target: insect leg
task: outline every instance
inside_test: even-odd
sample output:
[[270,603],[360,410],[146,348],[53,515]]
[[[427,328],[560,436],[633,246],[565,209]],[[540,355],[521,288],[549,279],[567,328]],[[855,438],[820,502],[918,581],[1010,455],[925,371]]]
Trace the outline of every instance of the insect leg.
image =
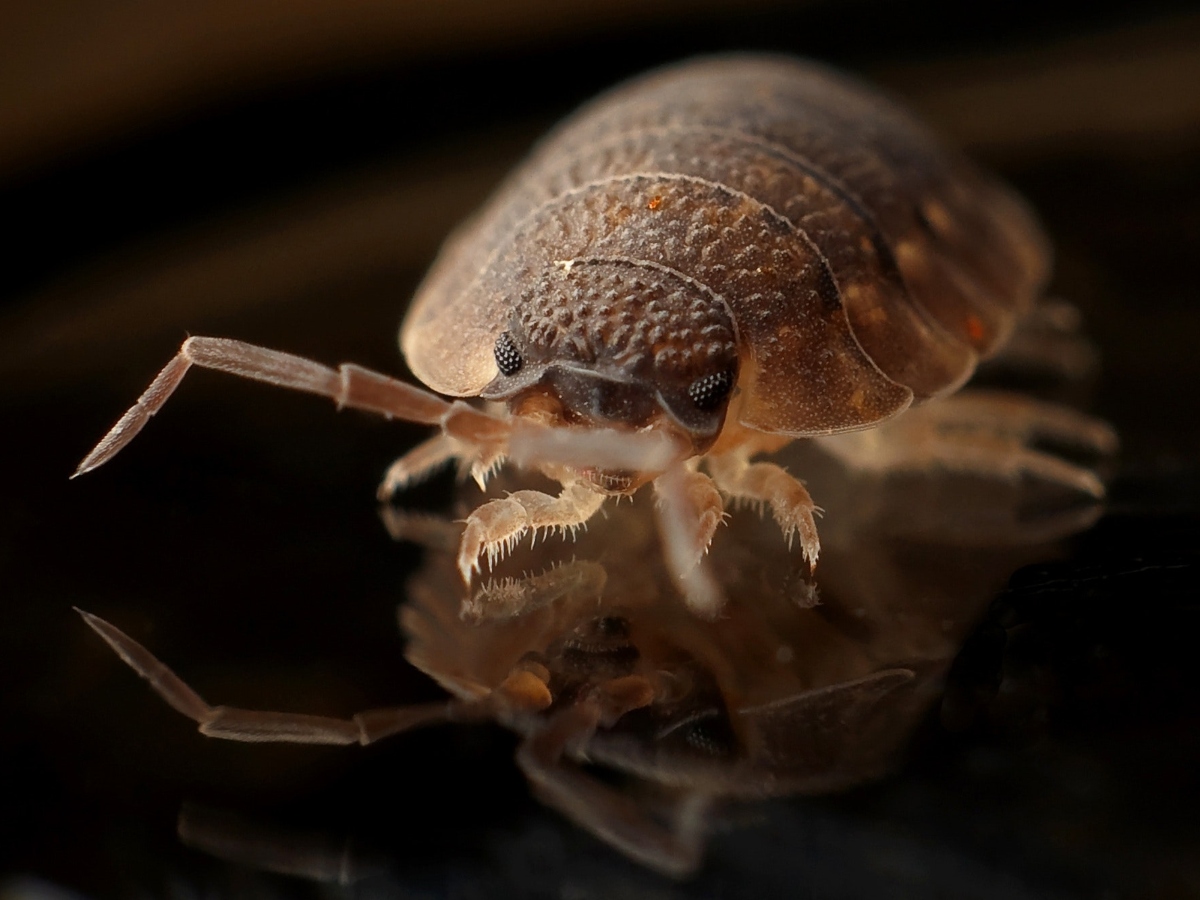
[[996,370],[1043,377],[1048,376],[1055,382],[1065,383],[1080,382],[1094,374],[1099,365],[1099,355],[1095,347],[1081,331],[1081,315],[1077,308],[1062,299],[1045,299],[1018,321],[1012,336],[996,355],[983,362],[979,371]]
[[675,575],[686,603],[693,613],[705,619],[714,619],[726,601],[703,560],[714,531],[724,517],[723,503],[711,480],[706,476],[679,464],[659,476],[654,483],[658,501],[658,522],[667,564]]
[[1025,476],[1099,499],[1105,495],[1104,486],[1094,471],[1041,448],[1062,447],[1104,458],[1117,450],[1117,436],[1107,424],[1072,410],[1001,392],[969,391],[919,408],[872,431],[820,438],[821,445],[846,465],[867,471],[913,471],[940,469],[1015,480]]
[[228,339],[191,336],[136,402],[81,462],[73,478],[104,464],[128,444],[163,406],[193,365],[225,372],[279,386],[330,397],[341,407],[360,409],[423,424],[438,425],[457,438],[474,442],[502,442],[508,431],[508,423],[459,402],[452,403],[428,391],[352,364],[344,364],[336,370],[297,356]]
[[596,468],[634,472],[650,476],[661,472],[676,462],[690,455],[690,448],[682,438],[657,429],[640,432],[631,432],[625,429],[540,427],[528,421],[518,420],[512,424],[509,445],[509,458],[520,467],[541,468],[551,464],[576,468]]
[[364,853],[350,837],[338,839],[322,831],[308,831],[248,817],[241,814],[185,801],[177,819],[177,834],[184,845],[212,857],[260,872],[269,872],[326,884],[351,885],[387,870],[386,861]]
[[589,560],[572,560],[539,573],[519,578],[505,578],[485,584],[462,602],[461,611],[462,617],[472,620],[512,618],[557,603],[568,603],[581,608],[586,604],[597,605],[602,597],[608,573],[602,564]]
[[803,555],[810,565],[816,567],[820,544],[814,517],[817,509],[803,484],[778,465],[766,462],[750,463],[746,451],[740,450],[724,454],[708,456],[707,464],[715,482],[722,491],[737,499],[759,504],[768,504],[788,543],[798,534]]
[[388,501],[397,492],[429,476],[438,468],[461,454],[463,450],[456,440],[443,433],[439,433],[418,445],[391,464],[377,490],[377,499],[382,502]]
[[550,531],[573,532],[587,522],[601,507],[606,497],[582,483],[574,482],[564,486],[558,498],[533,490],[517,491],[504,498],[491,501],[474,510],[467,519],[458,557],[458,567],[465,583],[470,583],[472,573],[480,569],[480,557],[486,553],[490,567],[511,550],[528,531]]
[[380,517],[391,538],[399,542],[410,542],[426,549],[444,553],[453,553],[458,549],[463,531],[463,524],[432,514],[413,512],[390,505],[382,505],[379,510]]
[[479,717],[470,703],[447,701],[364,712],[347,719],[303,714],[251,710],[222,706],[211,706],[144,647],[103,619],[77,609],[84,619],[134,671],[147,680],[156,693],[176,710],[199,724],[201,733],[211,737],[249,742],[285,742],[307,744],[366,744],[399,732],[433,723]]
[[1119,447],[1115,431],[1107,423],[1064,406],[1035,401],[1026,396],[998,391],[970,390],[916,411],[908,425],[912,428],[924,428],[927,424],[939,431],[950,436],[967,432],[996,435],[1024,443],[1041,442],[1073,448],[1098,456],[1113,455]]
[[641,863],[673,877],[683,877],[694,871],[699,864],[704,836],[704,816],[712,802],[708,796],[698,792],[683,794],[666,826],[656,821],[635,801],[588,774],[566,757],[581,752],[599,724],[601,715],[600,709],[587,701],[564,710],[549,720],[544,728],[527,739],[518,750],[517,761],[540,799],[600,839]]

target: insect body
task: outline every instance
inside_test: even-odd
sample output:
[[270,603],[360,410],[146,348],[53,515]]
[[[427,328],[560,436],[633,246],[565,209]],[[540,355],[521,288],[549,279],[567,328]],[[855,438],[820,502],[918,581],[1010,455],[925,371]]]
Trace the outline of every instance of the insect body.
[[438,394],[503,402],[505,413],[486,412],[348,365],[337,371],[298,358],[232,341],[191,338],[146,394],[80,466],[81,473],[109,459],[146,423],[193,363],[335,398],[341,404],[440,426],[441,432],[394,463],[379,490],[382,498],[452,458],[480,479],[508,456],[561,482],[561,495],[522,491],[473,510],[460,548],[458,567],[468,581],[485,553],[493,562],[529,531],[573,529],[589,520],[608,495],[626,494],[651,481],[661,497],[664,549],[694,611],[713,616],[724,601],[699,563],[730,499],[768,505],[788,539],[798,533],[803,554],[815,565],[819,546],[812,501],[802,484],[775,464],[750,460],[795,439],[867,428],[962,385],[979,360],[1000,348],[1018,318],[1033,307],[1049,269],[1043,234],[1019,200],[933,140],[919,125],[884,99],[821,67],[789,59],[745,56],[693,61],[639,78],[587,106],[545,140],[476,217],[450,239],[421,287],[400,333],[404,355],[419,379]]

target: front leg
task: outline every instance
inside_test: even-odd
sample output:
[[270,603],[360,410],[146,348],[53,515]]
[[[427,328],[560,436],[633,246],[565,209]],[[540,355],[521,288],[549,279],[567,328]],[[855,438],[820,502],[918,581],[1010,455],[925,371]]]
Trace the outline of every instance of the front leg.
[[738,500],[769,506],[790,548],[794,536],[799,535],[802,554],[812,568],[816,566],[820,545],[814,515],[818,510],[803,484],[781,467],[773,463],[749,461],[750,451],[739,449],[727,453],[709,456],[706,461],[714,481],[721,491]]
[[502,455],[512,428],[508,420],[487,414],[460,401],[450,402],[428,391],[352,364],[342,364],[337,370],[297,356],[228,339],[205,337],[188,337],[174,357],[133,405],[80,463],[72,478],[103,465],[124,448],[165,404],[192,366],[217,370],[278,386],[329,397],[340,407],[360,409],[411,422],[440,426],[446,439],[485,459]]
[[458,555],[458,567],[465,583],[470,584],[472,573],[480,569],[480,557],[486,553],[490,569],[518,543],[527,532],[533,531],[535,541],[538,531],[573,532],[584,524],[600,509],[606,497],[580,482],[566,484],[558,497],[531,490],[517,491],[503,498],[483,504],[468,516]]

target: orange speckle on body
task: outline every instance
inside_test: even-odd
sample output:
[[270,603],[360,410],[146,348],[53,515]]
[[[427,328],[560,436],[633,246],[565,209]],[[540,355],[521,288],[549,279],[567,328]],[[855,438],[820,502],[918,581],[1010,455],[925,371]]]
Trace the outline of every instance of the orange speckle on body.
[[985,332],[983,323],[976,315],[969,315],[964,323],[969,337],[972,341],[977,342],[982,340]]
[[888,317],[886,310],[881,306],[873,306],[863,310],[858,319],[863,325],[878,326],[883,324],[887,321]]
[[654,196],[647,202],[647,208],[653,211],[659,209],[662,203],[662,196]]

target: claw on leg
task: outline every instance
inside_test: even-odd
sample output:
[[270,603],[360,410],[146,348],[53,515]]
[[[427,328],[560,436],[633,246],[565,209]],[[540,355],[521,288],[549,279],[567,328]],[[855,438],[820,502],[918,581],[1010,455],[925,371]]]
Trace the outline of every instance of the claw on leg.
[[486,555],[490,569],[516,545],[527,532],[533,531],[535,540],[538,531],[573,531],[589,520],[603,504],[605,496],[576,481],[565,486],[558,497],[531,490],[518,491],[506,497],[483,504],[468,516],[458,556],[458,567],[465,583],[470,584],[472,573],[479,570],[481,557]]
[[761,505],[768,504],[790,548],[794,538],[798,536],[803,557],[811,567],[816,567],[820,546],[819,538],[814,516],[818,510],[803,484],[778,465],[765,462],[750,463],[745,452],[734,452],[708,457],[707,464],[716,484],[722,491],[735,499]]

